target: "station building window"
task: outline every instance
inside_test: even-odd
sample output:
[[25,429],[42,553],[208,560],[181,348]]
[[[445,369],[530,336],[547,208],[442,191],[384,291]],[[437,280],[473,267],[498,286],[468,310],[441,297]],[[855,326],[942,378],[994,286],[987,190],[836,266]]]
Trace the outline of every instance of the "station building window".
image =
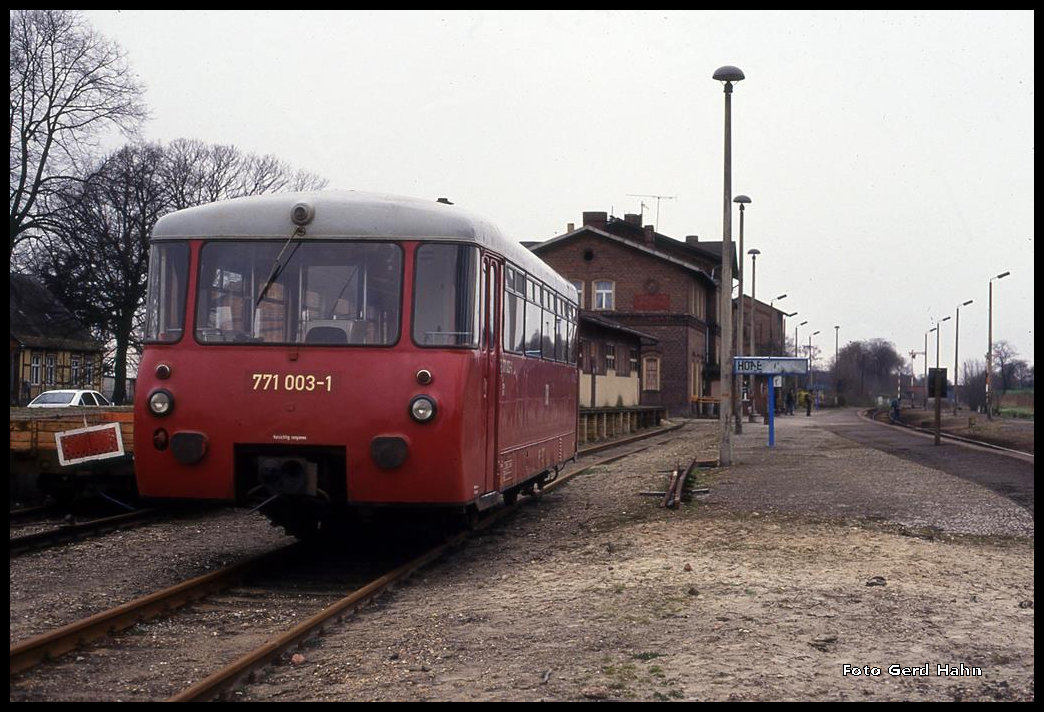
[[599,280],[594,282],[594,300],[593,309],[598,310],[614,310],[614,282],[607,280]]
[[578,302],[580,308],[584,308],[584,282],[579,280],[573,280],[571,283],[576,289],[578,293]]
[[660,391],[660,358],[656,356],[648,356],[643,359],[643,390],[650,391]]

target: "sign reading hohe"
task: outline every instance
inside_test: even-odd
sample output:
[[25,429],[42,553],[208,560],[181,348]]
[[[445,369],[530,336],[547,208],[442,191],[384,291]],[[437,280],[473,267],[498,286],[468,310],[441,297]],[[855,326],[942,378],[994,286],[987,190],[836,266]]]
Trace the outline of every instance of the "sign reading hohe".
[[745,375],[778,374],[808,374],[808,359],[791,357],[733,357],[733,374]]

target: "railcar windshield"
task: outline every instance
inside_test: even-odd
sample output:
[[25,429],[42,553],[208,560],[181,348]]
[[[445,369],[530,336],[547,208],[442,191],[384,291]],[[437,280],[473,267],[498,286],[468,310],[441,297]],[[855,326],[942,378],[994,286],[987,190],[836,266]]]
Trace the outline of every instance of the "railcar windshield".
[[479,253],[477,248],[465,245],[431,243],[422,245],[417,249],[416,258],[413,318],[413,340],[419,346],[453,346],[474,348],[478,346],[480,315],[479,283],[478,274]]
[[145,337],[147,341],[168,342],[177,342],[183,333],[187,292],[189,253],[189,246],[185,243],[161,243],[153,246],[150,255],[146,309],[146,328]]
[[396,243],[309,241],[296,239],[288,244],[254,241],[215,241],[205,244],[201,251],[196,301],[195,336],[200,343],[247,343],[347,345],[390,345],[398,341],[402,284],[402,250]]

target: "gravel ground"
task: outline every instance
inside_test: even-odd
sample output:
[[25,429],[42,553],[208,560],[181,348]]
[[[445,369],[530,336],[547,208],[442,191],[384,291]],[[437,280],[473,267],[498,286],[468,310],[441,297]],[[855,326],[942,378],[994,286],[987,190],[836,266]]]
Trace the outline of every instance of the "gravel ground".
[[[242,701],[578,701],[866,700],[873,701],[1033,700],[1034,693],[1033,515],[989,489],[861,446],[824,429],[818,416],[778,420],[776,447],[769,453],[760,427],[734,437],[734,465],[700,471],[697,485],[710,491],[675,509],[659,508],[659,499],[640,493],[664,489],[668,470],[717,454],[717,421],[689,421],[636,455],[585,472],[558,489],[518,508],[503,525],[483,534],[279,665],[233,696]],[[11,641],[213,566],[284,541],[279,532],[254,516],[230,510],[217,518],[152,527],[11,561]],[[37,690],[35,699],[68,699],[58,688]]]

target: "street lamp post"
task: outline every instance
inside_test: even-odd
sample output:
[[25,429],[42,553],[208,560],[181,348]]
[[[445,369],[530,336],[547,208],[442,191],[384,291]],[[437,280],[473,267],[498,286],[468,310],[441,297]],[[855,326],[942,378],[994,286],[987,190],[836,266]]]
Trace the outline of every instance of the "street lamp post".
[[[787,356],[788,352],[785,347],[785,339],[786,329],[785,320],[781,324],[782,331],[781,338],[781,355]],[[789,313],[783,313],[784,318],[792,318],[798,315],[798,311],[796,311]],[[797,331],[795,326],[795,350],[796,348]],[[784,378],[783,387],[785,388],[787,385]],[[796,384],[796,375],[794,378]],[[795,351],[795,356],[797,355]]]
[[[740,215],[738,253],[739,257],[738,264],[738,284],[739,288],[738,327],[735,337],[736,345],[735,352],[736,356],[743,356],[743,331],[745,323],[744,288],[743,250],[744,234],[744,215],[745,205],[751,202],[750,198],[745,195],[739,195],[734,198],[733,202],[739,204]],[[742,434],[742,388],[743,376],[735,376],[734,388],[739,392],[740,397],[736,398],[735,413],[735,433]],[[748,377],[752,383],[754,377]],[[752,391],[748,385],[748,393]],[[753,354],[753,347],[750,353]]]
[[812,337],[819,334],[820,330],[818,330],[809,334],[808,355],[809,370],[808,375],[808,390],[811,391],[813,384],[813,369],[812,346]]
[[724,127],[723,231],[722,266],[719,306],[719,318],[721,333],[720,366],[721,402],[719,408],[719,417],[721,433],[719,447],[719,465],[724,466],[732,465],[732,446],[728,420],[732,412],[733,395],[732,390],[732,314],[731,291],[732,286],[731,221],[731,100],[734,83],[742,80],[746,77],[740,69],[726,65],[717,69],[711,77],[715,80],[723,82],[725,102]]
[[935,330],[937,334],[936,364],[936,369],[940,368],[939,367],[939,345],[941,337],[941,330],[939,327],[942,323],[950,319],[950,316],[946,316],[937,323]]
[[795,337],[794,342],[795,344],[794,357],[798,357],[798,327],[806,324],[809,322],[806,320],[795,326]]
[[755,349],[756,308],[756,303],[755,299],[756,291],[756,257],[761,253],[757,248],[748,250],[748,254],[752,257],[752,275],[751,288],[752,292],[751,296],[752,302],[750,320],[751,320],[750,341],[750,350],[748,355],[753,356],[757,355]]
[[839,373],[838,356],[839,353],[838,346],[839,325],[835,325],[835,351],[834,374],[835,390],[834,401],[834,405],[837,406],[839,401],[839,381],[838,377]]
[[935,328],[937,336],[936,363],[936,372],[934,380],[935,396],[935,428],[934,445],[939,446],[941,439],[941,404],[944,382],[942,375],[939,369],[939,346],[941,339],[941,324],[952,317],[946,316],[938,322]]
[[953,409],[953,415],[957,415],[958,409],[958,391],[959,369],[958,353],[959,333],[959,314],[961,306],[966,306],[972,304],[974,300],[968,300],[957,306],[956,310],[955,329],[955,345],[954,368],[954,386]]
[[[752,259],[752,275],[751,288],[752,292],[751,297],[752,299],[750,321],[751,321],[750,338],[750,350],[748,355],[752,356],[756,356],[755,341],[756,317],[756,258],[760,251],[755,248],[748,251]],[[753,394],[754,376],[750,376],[748,391],[750,395],[751,410],[750,415],[750,422],[754,422],[754,401]],[[742,233],[742,227],[743,205],[741,205],[741,235]]]
[[[787,294],[781,294],[770,301],[770,335],[769,333],[771,355],[773,356],[777,355],[775,349],[774,323],[776,321],[773,313],[774,307],[774,302],[781,300],[787,297]],[[785,346],[781,351],[781,355],[785,355]],[[791,316],[785,314],[784,312],[784,316]],[[785,330],[783,332],[785,335]]]
[[985,378],[985,399],[987,416],[988,420],[992,420],[992,396],[991,389],[992,367],[992,310],[993,294],[992,282],[1008,276],[1010,272],[1009,270],[997,275],[989,280],[988,333],[988,350],[986,355],[987,361],[987,366]]
[[924,370],[923,387],[924,392],[923,401],[923,407],[927,410],[928,386],[928,335],[937,329],[938,326],[928,330],[925,334],[924,351],[925,366],[924,364]]

